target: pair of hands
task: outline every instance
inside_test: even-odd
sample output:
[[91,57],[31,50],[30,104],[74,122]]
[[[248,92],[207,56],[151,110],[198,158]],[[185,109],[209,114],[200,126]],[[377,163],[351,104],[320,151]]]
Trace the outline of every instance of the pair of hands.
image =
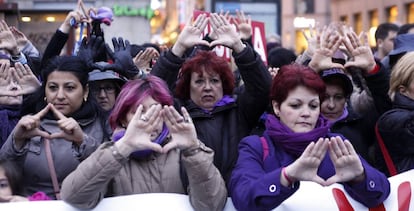
[[[192,24],[192,18],[190,18],[183,30],[178,37],[176,42],[172,49],[172,53],[179,57],[182,57],[187,49],[191,48],[197,45],[202,45],[212,47],[222,45],[233,49],[236,53],[240,53],[245,47],[240,38],[236,28],[231,25],[227,16],[222,14],[211,13],[209,18],[204,14],[200,14]],[[211,42],[202,39],[201,35],[209,22],[212,28],[215,40]]]
[[[360,182],[365,179],[365,175],[363,166],[359,157],[352,145],[348,140],[343,141],[341,137],[337,136],[338,137],[324,138],[320,138],[316,143],[312,142],[307,147],[300,157],[294,162],[288,166],[287,166],[285,170],[288,176],[295,181],[312,181],[324,186],[328,186],[335,183],[342,182]],[[334,166],[336,174],[326,180],[318,176],[317,173],[319,166],[325,156],[327,150]]]
[[[22,117],[19,121],[15,127],[14,137],[15,145],[17,149],[21,149],[24,145],[26,141],[33,137],[38,136],[45,138],[51,139],[58,138],[62,138],[80,145],[83,140],[83,130],[79,125],[76,120],[71,117],[67,117],[58,110],[50,103],[47,106],[37,113],[33,115],[27,115]],[[41,119],[50,111],[51,110],[57,119],[58,125],[61,131],[54,133],[50,134],[40,128]]]
[[[144,56],[142,53],[136,56],[139,57],[134,59],[131,55],[131,43],[127,40],[124,41],[122,37],[116,38],[112,38],[114,50],[111,49],[108,44],[105,43],[102,36],[91,35],[90,38],[84,37],[78,51],[77,55],[84,60],[90,70],[97,69],[102,71],[111,70],[117,72],[122,75],[129,79],[133,79],[141,74],[141,70],[137,67],[136,63],[140,63],[140,58],[151,59],[153,58],[147,55],[147,52]],[[114,63],[104,66],[100,65],[95,62],[102,51],[106,51]],[[153,52],[148,53],[153,55]]]
[[[308,48],[305,53],[312,57],[309,66],[318,72],[325,69],[334,68],[340,68],[345,69],[351,67],[356,67],[362,69],[366,73],[375,67],[376,63],[368,42],[368,37],[367,33],[363,32],[358,36],[350,27],[343,25],[335,27],[325,27],[316,30],[310,29],[310,35],[303,34],[308,42]],[[332,62],[332,57],[342,44],[349,53],[351,58],[349,61],[346,61],[345,65]]]
[[[30,68],[27,64],[23,65],[21,63],[17,62],[14,67],[10,67],[10,60],[0,60],[0,96],[18,96],[32,93],[36,91],[41,85],[40,81],[39,81]],[[16,86],[21,86],[18,88],[12,87],[10,88],[11,83],[16,83]]]
[[[134,151],[139,150],[144,150],[149,149],[161,153],[166,153],[172,149],[177,148],[184,150],[198,146],[199,142],[194,125],[190,116],[186,109],[182,106],[181,110],[183,114],[182,116],[177,112],[173,106],[162,106],[158,104],[150,107],[144,114],[142,105],[139,105],[133,117],[128,125],[124,136],[119,141],[115,143],[119,149],[126,149],[123,154],[127,156]],[[150,137],[152,132],[163,122],[166,124],[169,130],[171,137],[170,141],[166,145],[162,146],[151,141]]]

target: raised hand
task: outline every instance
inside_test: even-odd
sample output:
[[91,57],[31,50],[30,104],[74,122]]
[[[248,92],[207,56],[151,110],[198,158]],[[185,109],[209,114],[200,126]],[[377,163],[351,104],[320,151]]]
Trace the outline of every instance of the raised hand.
[[9,60],[1,59],[0,62],[0,95],[9,95],[10,93],[8,89],[7,88],[10,83],[12,79],[12,76],[10,72],[10,62]]
[[362,32],[358,37],[356,34],[351,28],[348,28],[348,30],[345,30],[346,40],[345,38],[343,42],[345,46],[350,53],[354,60],[350,61],[349,61],[345,64],[345,68],[351,67],[352,66],[360,68],[366,71],[365,72],[365,73],[375,68],[376,63],[368,42],[368,36],[366,32]]
[[[151,47],[150,48],[146,48],[144,51],[140,51],[134,58],[133,60],[135,65],[136,65],[139,70],[149,70],[150,66],[150,62],[152,62],[152,60],[157,58],[160,56],[157,50]],[[147,74],[150,72],[146,72]]]
[[150,107],[144,114],[143,111],[143,106],[139,105],[136,111],[128,125],[126,131],[124,135],[120,140],[115,143],[121,154],[122,154],[126,157],[130,155],[133,151],[140,150],[145,150],[149,149],[158,152],[162,152],[162,147],[158,144],[151,141],[151,135],[156,128],[162,121],[162,113],[161,111],[162,107],[158,104]]
[[163,152],[165,153],[172,149],[177,148],[183,150],[197,146],[199,142],[197,136],[195,127],[189,114],[183,106],[181,109],[183,116],[178,113],[173,106],[164,106],[163,113],[164,121],[169,129],[171,135],[171,139],[163,148]]
[[365,177],[364,169],[362,165],[361,161],[358,155],[354,149],[351,143],[347,140],[343,141],[341,137],[331,137],[329,144],[329,154],[335,168],[336,174],[326,180],[326,185],[330,185],[339,182],[361,182]]
[[63,138],[69,141],[73,142],[78,145],[81,145],[83,141],[84,136],[82,128],[79,125],[76,120],[71,117],[69,118],[67,117],[63,114],[51,104],[50,103],[50,108],[58,120],[57,122],[59,127],[61,130],[60,132],[51,134],[49,138]]
[[25,34],[18,30],[16,27],[12,26],[11,28],[10,26],[10,29],[14,37],[19,48],[23,49],[23,48],[26,44],[30,42],[28,39],[25,35]]
[[236,53],[240,53],[245,47],[245,46],[240,39],[240,38],[235,28],[229,22],[224,15],[220,15],[215,13],[212,13],[210,17],[210,23],[218,38],[210,43],[210,47],[213,47],[218,45],[222,45],[230,48],[233,49]]
[[63,23],[60,25],[59,30],[67,35],[72,27],[76,27],[76,23],[78,23],[82,21],[82,19],[85,19],[85,17],[83,17],[80,11],[72,11],[68,13]]
[[236,19],[234,19],[236,23],[236,26],[239,32],[240,38],[241,39],[245,40],[249,39],[252,35],[252,30],[251,19],[250,15],[246,16],[244,12],[245,11],[242,11],[236,10]]
[[131,79],[135,77],[140,74],[140,70],[136,67],[133,61],[133,59],[131,55],[131,49],[130,42],[127,40],[124,42],[123,38],[119,37],[118,39],[114,38],[112,38],[113,48],[114,46],[114,51],[110,48],[108,44],[106,44],[106,49],[109,55],[112,59],[114,62],[113,64],[109,64],[104,67],[105,70],[112,70],[128,78],[129,79]]
[[0,48],[2,49],[6,49],[10,54],[14,56],[19,54],[20,52],[16,41],[14,37],[12,32],[7,24],[4,20],[1,20],[0,23]]
[[103,69],[98,64],[94,63],[97,57],[101,52],[105,50],[105,44],[103,39],[101,36],[91,35],[88,41],[88,37],[84,37],[80,46],[78,50],[78,52],[77,56],[81,58],[87,65],[90,71],[94,69]]
[[342,42],[342,38],[338,32],[328,28],[324,27],[321,34],[317,34],[317,40],[316,49],[314,54],[309,64],[311,68],[318,72],[325,69],[334,68],[338,68],[345,69],[341,64],[332,62],[332,57],[339,47]]
[[32,93],[36,91],[41,85],[40,81],[37,78],[32,71],[30,67],[26,64],[22,65],[21,63],[17,62],[15,65],[14,71],[11,71],[13,77],[16,82],[20,85],[21,89],[16,91],[16,96],[19,95],[23,95]]
[[309,29],[309,35],[303,30],[301,31],[307,42],[307,47],[304,53],[305,53],[310,57],[312,57],[313,56],[315,51],[316,51],[317,45],[317,34],[320,34],[321,32],[319,29],[317,30],[313,27],[310,25],[308,31]]
[[176,42],[172,48],[171,50],[173,54],[179,57],[182,57],[187,49],[191,48],[196,45],[202,45],[209,46],[209,43],[205,40],[202,39],[201,35],[207,25],[209,19],[207,18],[205,14],[200,14],[192,24],[192,18],[189,18],[189,19],[182,31],[179,35]]
[[308,145],[300,157],[293,163],[286,167],[286,173],[292,180],[297,181],[311,181],[315,182],[324,186],[326,182],[325,180],[317,175],[317,172],[320,164],[325,156],[328,146],[328,139],[320,138],[316,143],[312,142],[312,143]]
[[48,103],[48,105],[36,114],[34,115],[28,115],[24,116],[20,119],[15,127],[15,130],[13,134],[13,138],[15,142],[15,145],[16,149],[20,149],[24,146],[25,142],[31,138],[36,136],[40,136],[44,138],[51,138],[50,134],[48,132],[44,131],[39,128],[41,119],[47,114],[52,105]]

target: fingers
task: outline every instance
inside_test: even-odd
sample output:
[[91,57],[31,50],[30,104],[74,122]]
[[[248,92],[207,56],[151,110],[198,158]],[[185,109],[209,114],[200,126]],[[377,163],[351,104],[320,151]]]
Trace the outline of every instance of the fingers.
[[48,104],[50,105],[50,109],[51,109],[55,116],[58,120],[66,119],[67,117],[63,114],[57,109],[55,108],[53,104]]
[[33,117],[40,120],[41,118],[47,114],[49,110],[53,105],[49,103],[47,106],[37,113],[38,114],[33,115]]

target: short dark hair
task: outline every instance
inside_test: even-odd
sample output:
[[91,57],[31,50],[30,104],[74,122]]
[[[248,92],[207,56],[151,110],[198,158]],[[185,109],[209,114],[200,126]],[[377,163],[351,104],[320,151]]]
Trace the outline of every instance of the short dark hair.
[[399,28],[399,26],[395,24],[391,23],[381,23],[377,28],[375,32],[375,40],[377,41],[379,39],[385,39],[388,35],[390,31],[393,31],[398,32]]

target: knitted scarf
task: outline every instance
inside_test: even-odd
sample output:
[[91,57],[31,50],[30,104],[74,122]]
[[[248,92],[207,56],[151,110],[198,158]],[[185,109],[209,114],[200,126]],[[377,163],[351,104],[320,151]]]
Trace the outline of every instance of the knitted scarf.
[[312,142],[316,142],[319,138],[324,137],[328,134],[331,125],[327,119],[320,115],[314,129],[308,132],[300,133],[296,133],[294,132],[280,121],[275,115],[267,115],[266,125],[266,129],[267,133],[275,145],[280,147],[284,149],[288,153],[296,157],[299,157],[308,145]]

